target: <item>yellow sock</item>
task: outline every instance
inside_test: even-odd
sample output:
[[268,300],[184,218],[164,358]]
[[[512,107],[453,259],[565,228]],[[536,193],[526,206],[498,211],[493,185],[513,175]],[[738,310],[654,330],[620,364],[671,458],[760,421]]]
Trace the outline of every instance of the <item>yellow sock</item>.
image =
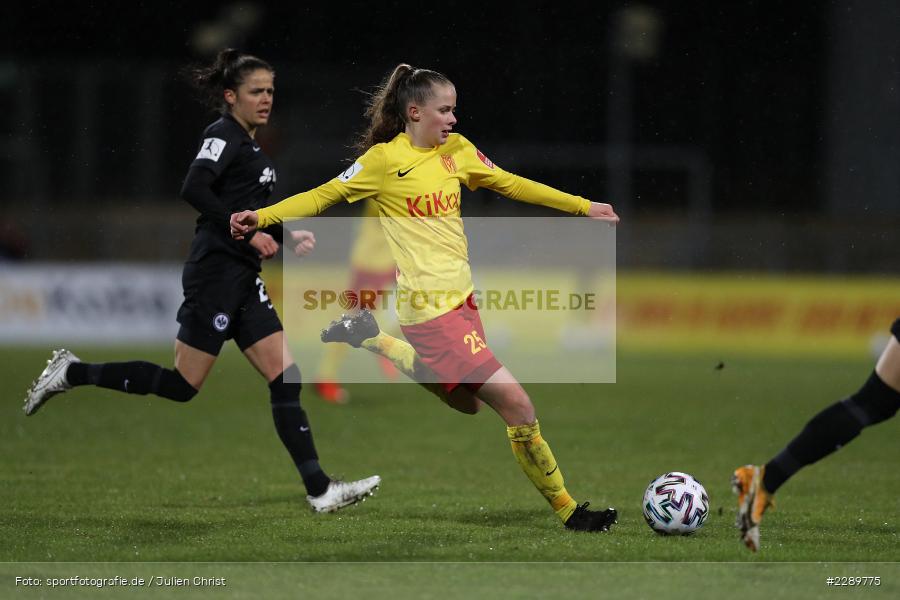
[[361,343],[361,347],[386,358],[392,362],[397,368],[400,371],[412,379],[416,381],[415,371],[416,353],[412,346],[405,341],[392,336],[383,332],[379,332],[376,336],[366,339]]
[[421,361],[412,346],[407,342],[380,331],[376,336],[365,340],[361,343],[361,347],[386,358],[392,362],[399,371],[447,403],[448,398],[444,387],[434,380],[435,376]]
[[337,381],[339,370],[348,349],[348,346],[344,344],[326,344],[318,370],[318,379],[324,381]]
[[546,498],[557,515],[564,522],[571,516],[577,506],[576,502],[566,490],[563,477],[551,450],[540,434],[539,423],[536,421],[531,424],[507,427],[507,433],[516,459],[522,469],[541,494]]

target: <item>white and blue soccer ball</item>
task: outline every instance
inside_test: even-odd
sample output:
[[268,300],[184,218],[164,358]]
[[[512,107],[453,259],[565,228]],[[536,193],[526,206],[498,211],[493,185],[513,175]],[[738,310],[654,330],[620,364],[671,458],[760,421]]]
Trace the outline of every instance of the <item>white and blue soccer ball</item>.
[[701,528],[707,519],[709,512],[709,497],[703,485],[691,475],[683,472],[673,471],[660,476],[650,483],[643,496],[643,515],[650,528],[662,535],[689,535]]

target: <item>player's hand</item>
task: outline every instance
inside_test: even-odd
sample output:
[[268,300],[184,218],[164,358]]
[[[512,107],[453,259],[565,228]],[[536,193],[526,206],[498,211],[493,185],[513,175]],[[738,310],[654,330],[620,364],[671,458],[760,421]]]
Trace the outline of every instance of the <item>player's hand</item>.
[[291,231],[290,234],[293,241],[295,243],[294,252],[297,256],[304,256],[309,254],[313,251],[316,242],[314,234],[310,231],[304,230],[299,230],[295,231]]
[[241,212],[232,214],[230,218],[230,228],[231,234],[234,239],[243,239],[246,234],[255,229],[258,223],[258,214],[254,211],[246,210]]
[[265,232],[259,231],[249,240],[249,245],[256,249],[259,254],[261,259],[267,259],[271,258],[277,253],[279,245],[273,237]]
[[620,220],[619,216],[614,211],[611,205],[606,203],[592,202],[587,216],[590,218],[606,222],[612,225],[617,224]]

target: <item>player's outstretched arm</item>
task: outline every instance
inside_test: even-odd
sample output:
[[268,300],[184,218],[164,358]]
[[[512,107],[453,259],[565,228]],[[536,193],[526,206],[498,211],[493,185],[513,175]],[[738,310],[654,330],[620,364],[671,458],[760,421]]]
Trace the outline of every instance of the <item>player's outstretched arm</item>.
[[246,210],[238,213],[233,213],[230,218],[230,228],[231,234],[234,239],[243,239],[245,235],[256,229],[259,221],[257,211]]
[[616,224],[621,220],[615,212],[611,204],[595,202],[592,201],[587,215],[590,218],[606,222],[612,225]]
[[[493,166],[490,172],[480,173],[488,177],[470,177],[469,187],[473,189],[483,186],[514,200],[544,206],[572,214],[585,216],[614,225],[620,220],[610,204],[590,201],[582,197],[569,194],[543,184],[502,170]],[[485,169],[478,167],[483,172]]]

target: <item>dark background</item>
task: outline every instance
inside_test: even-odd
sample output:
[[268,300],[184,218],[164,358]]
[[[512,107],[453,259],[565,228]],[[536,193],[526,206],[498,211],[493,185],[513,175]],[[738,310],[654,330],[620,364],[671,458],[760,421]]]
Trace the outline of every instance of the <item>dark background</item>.
[[[212,120],[177,74],[190,62],[205,62],[222,46],[235,46],[270,61],[277,70],[275,112],[262,141],[279,166],[279,197],[304,190],[339,173],[362,119],[364,96],[398,61],[442,71],[455,82],[459,95],[459,129],[502,167],[582,195],[612,202],[633,226],[621,229],[620,257],[625,265],[895,272],[900,214],[900,117],[898,111],[900,6],[893,2],[674,2],[414,4],[391,2],[305,6],[261,3],[88,3],[14,7],[4,19],[0,65],[5,138],[2,168],[8,191],[1,203],[32,208],[6,228],[27,233],[27,256],[48,257],[40,247],[47,235],[37,223],[49,213],[125,210],[121,222],[182,208],[176,194],[203,127]],[[476,193],[466,205],[471,214],[517,214],[525,209]],[[88,257],[109,258],[97,245]],[[147,258],[169,255],[157,248]]]

